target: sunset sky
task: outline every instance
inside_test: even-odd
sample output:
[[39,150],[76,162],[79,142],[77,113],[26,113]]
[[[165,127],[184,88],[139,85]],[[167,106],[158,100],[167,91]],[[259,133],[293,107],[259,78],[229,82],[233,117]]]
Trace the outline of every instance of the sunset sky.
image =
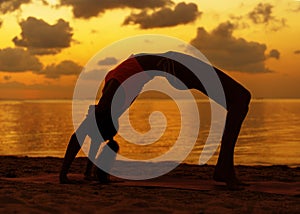
[[[191,44],[200,50],[212,63],[243,84],[250,90],[255,98],[300,98],[300,21],[300,1],[290,0],[274,0],[270,1],[252,0],[228,0],[222,1],[214,0],[45,0],[0,0],[0,99],[59,99],[72,98],[75,83],[79,73],[88,61],[100,50],[121,39],[143,34],[161,34],[177,38]],[[100,69],[108,69],[114,66],[117,61],[122,60],[115,56],[109,55],[99,61]]]

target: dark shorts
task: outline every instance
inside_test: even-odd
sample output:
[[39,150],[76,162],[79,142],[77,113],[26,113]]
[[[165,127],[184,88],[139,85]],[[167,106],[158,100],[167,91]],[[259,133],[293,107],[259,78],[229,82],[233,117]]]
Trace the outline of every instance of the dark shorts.
[[120,112],[117,108],[117,112],[113,112],[112,116],[111,107],[112,103],[115,93],[120,86],[120,84],[117,80],[113,79],[110,80],[110,81],[105,84],[102,95],[98,103],[95,107],[95,116],[97,125],[100,132],[104,140],[109,140],[113,138],[116,134],[119,128],[118,119],[120,115],[122,110],[122,106],[125,99],[123,94],[122,93],[122,87],[121,90],[121,96],[118,97],[118,101],[117,105],[120,106]]

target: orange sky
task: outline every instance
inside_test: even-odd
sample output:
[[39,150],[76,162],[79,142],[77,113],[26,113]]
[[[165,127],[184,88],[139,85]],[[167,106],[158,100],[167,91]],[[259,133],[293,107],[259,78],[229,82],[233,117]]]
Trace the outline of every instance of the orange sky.
[[[156,0],[132,1],[121,0],[115,1],[103,0],[100,5],[98,1],[72,0],[3,0],[0,4],[0,99],[54,99],[71,98],[76,80],[83,66],[99,51],[115,42],[128,37],[145,34],[159,34],[176,38],[192,44],[197,48],[215,65],[240,82],[248,88],[256,98],[300,98],[300,88],[299,84],[300,46],[299,38],[300,32],[299,16],[300,12],[300,2],[291,0],[253,1],[222,1],[212,0],[208,1],[192,0]],[[107,63],[98,69],[108,70],[116,64]],[[120,60],[115,53],[111,53],[105,57]],[[125,50],[129,47],[121,47]]]

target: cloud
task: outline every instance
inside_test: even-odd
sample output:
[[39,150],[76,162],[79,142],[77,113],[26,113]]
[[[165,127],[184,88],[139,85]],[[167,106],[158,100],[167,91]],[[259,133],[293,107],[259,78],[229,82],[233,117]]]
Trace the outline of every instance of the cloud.
[[48,84],[43,83],[37,84],[30,84],[32,85],[25,84],[21,82],[13,81],[8,82],[0,83],[0,89],[7,89],[24,90],[28,89],[37,90],[47,90],[50,92],[62,90],[60,92],[65,89],[70,90],[70,91],[74,89],[72,86],[68,85],[62,85],[54,84],[46,83]]
[[12,12],[19,9],[22,4],[30,3],[32,1],[30,0],[0,0],[0,13],[5,14],[9,12]]
[[9,81],[12,77],[13,76],[6,75],[2,78],[6,81]]
[[21,48],[8,48],[4,49],[0,49],[0,72],[23,72],[30,71],[36,74],[43,75],[47,78],[55,79],[61,76],[74,75],[78,75],[82,71],[83,67],[74,62],[70,60],[65,60],[57,64],[53,64],[49,65],[44,68],[42,64],[37,57],[31,54],[27,51]]
[[289,9],[289,11],[298,13],[300,10],[300,5],[296,6],[298,7],[294,7],[291,9]]
[[13,81],[10,82],[0,83],[0,89],[7,89],[5,90],[10,89],[23,89],[27,86],[24,84],[19,82]]
[[[232,35],[236,27],[230,22],[222,23],[210,33],[206,31],[203,27],[198,28],[197,35],[190,43],[197,48],[211,61],[213,65],[231,71],[236,71],[252,73],[267,72],[271,71],[267,68],[266,68],[264,63],[268,56],[265,52],[267,48],[265,44],[263,44],[256,42],[248,41],[242,38],[237,38]],[[276,58],[277,55],[279,59],[279,53],[276,49],[270,52],[269,56],[271,55]]]
[[52,79],[56,79],[62,76],[63,75],[77,75],[82,71],[83,67],[74,62],[70,60],[65,60],[57,64],[52,64],[47,66],[42,70],[34,73],[43,75],[46,77]]
[[273,5],[266,3],[267,4],[259,3],[254,9],[254,10],[249,13],[249,17],[253,22],[254,23],[258,24],[261,23],[268,23],[275,18],[272,15],[272,11]]
[[123,23],[124,25],[135,24],[139,24],[140,28],[143,29],[162,27],[168,27],[175,26],[181,24],[186,24],[195,21],[201,14],[202,13],[198,11],[198,8],[196,4],[192,3],[187,4],[183,2],[181,2],[175,6],[174,10],[170,9],[172,8],[165,7],[153,12],[154,13],[149,14],[147,10],[144,10],[137,14],[133,13],[129,16],[127,17]]
[[61,5],[72,6],[73,8],[73,15],[77,18],[85,18],[85,19],[97,16],[101,13],[103,13],[107,10],[115,9],[120,8],[127,8],[125,7],[140,9],[151,8],[151,9],[163,7],[174,3],[170,0],[141,0],[143,1],[137,0],[100,0],[102,1],[96,0],[61,0]]
[[98,63],[98,65],[115,65],[118,61],[116,58],[112,57],[108,57],[102,60],[99,60]]
[[295,49],[294,54],[300,54],[300,50],[296,50]]
[[89,32],[92,34],[94,34],[98,33],[98,30],[93,29]]
[[[63,85],[56,82],[52,83],[50,83],[30,84],[30,85],[19,82],[13,81],[8,81],[6,82],[0,83],[0,98],[3,99],[34,99],[38,98],[49,99],[71,99],[73,95],[74,86],[69,84]],[[33,91],[38,93],[32,93]]]
[[95,69],[87,71],[81,73],[81,74],[80,78],[84,80],[91,80],[99,82],[101,80],[103,80],[108,71],[104,69]]
[[269,54],[268,56],[272,58],[279,59],[280,57],[280,52],[278,50],[274,49],[272,49]]
[[20,24],[22,30],[21,34],[21,38],[15,37],[13,40],[16,46],[25,47],[32,53],[37,55],[50,54],[55,54],[61,51],[61,49],[69,47],[72,39],[72,29],[69,25],[69,23],[60,18],[55,25],[51,25],[47,23],[41,19],[37,19],[33,17],[28,17],[27,20],[22,21]]
[[37,71],[41,69],[42,65],[38,59],[34,56],[32,56],[29,52],[24,50],[25,49],[17,48],[6,48],[4,49],[0,49],[0,71],[16,72],[33,71]]
[[259,3],[252,11],[248,13],[248,16],[254,24],[261,24],[270,25],[270,29],[274,31],[278,31],[281,28],[286,26],[286,21],[284,18],[280,19],[277,18],[272,15],[274,6],[268,3],[262,4],[264,3]]

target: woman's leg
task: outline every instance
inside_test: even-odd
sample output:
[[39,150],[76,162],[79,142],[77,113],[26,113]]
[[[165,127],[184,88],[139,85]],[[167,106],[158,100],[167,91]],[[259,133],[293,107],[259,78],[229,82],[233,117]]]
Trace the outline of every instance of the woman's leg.
[[[225,126],[221,142],[221,147],[219,156],[214,175],[214,179],[218,181],[226,182],[229,188],[233,189],[237,189],[239,184],[241,184],[236,177],[234,169],[234,150],[237,139],[243,122],[247,114],[248,110],[248,106],[250,102],[251,96],[250,92],[237,82],[220,70],[214,67],[215,72],[218,76],[223,88],[226,102],[226,106],[223,105],[222,101],[218,100],[218,97],[209,97],[227,109],[227,113],[226,117]],[[208,95],[205,89],[201,83],[195,75],[188,69],[184,66],[179,63],[174,61],[173,63],[174,67],[173,74],[178,78],[189,88],[194,88],[198,90],[207,95]],[[211,70],[211,66],[205,63],[199,61],[199,67],[202,69],[207,69],[207,71]],[[175,87],[177,85],[169,81]],[[203,71],[204,75],[206,71]],[[199,72],[201,73],[201,69]]]
[[226,99],[227,113],[224,132],[222,138],[221,147],[214,175],[214,179],[218,181],[226,182],[229,187],[235,188],[235,186],[240,184],[236,177],[234,169],[234,150],[237,139],[243,122],[247,114],[248,110],[248,106],[250,102],[251,96],[250,92],[241,85],[228,76],[220,70],[215,68],[223,87]]
[[88,158],[85,173],[84,172],[85,179],[91,179],[92,177],[92,171],[94,164],[95,159],[101,143],[103,142],[92,139],[91,139],[91,143],[88,155]]
[[[99,131],[98,128],[106,134],[106,132],[112,133],[114,132],[110,130],[111,129],[106,127],[104,123],[108,120],[102,121],[101,119],[102,113],[98,115],[95,115],[97,121],[98,127],[94,127],[94,123],[91,119],[91,114],[97,114],[97,109],[101,112],[105,112],[106,117],[110,113],[111,101],[114,94],[119,85],[117,81],[113,80],[108,82],[104,88],[103,93],[99,102],[96,108],[96,112],[95,110],[89,111],[87,118],[83,121],[75,133],[73,133],[70,139],[64,158],[60,173],[60,183],[70,183],[67,177],[67,174],[71,165],[79,151],[87,135],[89,135],[92,139],[92,143],[100,144],[102,140],[94,136],[98,136],[97,132]],[[114,136],[108,136],[110,137],[104,136],[104,140],[112,139]],[[87,167],[92,167],[90,159],[88,160]],[[102,127],[99,126],[101,123]],[[93,147],[92,148],[94,151]]]
[[116,158],[116,155],[119,150],[119,146],[117,142],[113,140],[113,136],[114,137],[118,129],[118,118],[122,111],[125,100],[125,94],[121,87],[120,89],[117,102],[115,103],[117,106],[117,110],[120,110],[120,112],[113,112],[114,114],[113,116],[111,110],[112,101],[116,92],[120,88],[120,84],[117,80],[113,79],[106,83],[106,85],[103,90],[103,94],[98,104],[98,109],[96,111],[97,124],[102,127],[101,132],[104,139],[109,141],[103,147],[101,152],[95,161],[97,167],[95,172],[96,177],[98,181],[104,184],[110,182],[110,177],[108,173],[112,165]]
[[108,142],[103,148],[103,149],[98,158],[96,159],[97,163],[96,176],[99,182],[105,184],[106,184],[110,182],[110,177],[109,172],[111,169],[116,159],[116,156],[119,150],[119,146],[117,142],[112,139],[108,141]]
[[[227,113],[226,117],[224,133],[223,133],[220,152],[214,175],[214,179],[219,181],[226,182],[229,188],[233,189],[237,188],[240,183],[236,177],[234,169],[234,150],[237,139],[243,122],[247,114],[248,110],[248,106],[250,102],[251,96],[250,92],[237,82],[220,70],[216,68],[214,68],[219,78],[223,88],[225,96]],[[189,69],[177,62],[173,61],[174,70],[172,74],[182,81],[188,88],[194,88],[198,90],[207,95],[206,90],[198,79]],[[199,68],[211,70],[211,66],[206,64],[200,61]],[[214,100],[221,105],[222,105],[221,101],[217,99],[219,98],[209,97]],[[179,89],[176,84],[171,81],[169,81],[174,87]],[[201,73],[201,69],[199,72]]]
[[88,125],[88,121],[89,120],[85,119],[78,128],[75,133],[73,133],[68,144],[68,145],[64,158],[60,173],[59,180],[60,178],[60,183],[64,184],[66,183],[70,183],[70,182],[67,177],[67,174],[71,165],[80,149],[84,141],[87,134]]
[[[234,169],[234,150],[235,146],[243,121],[247,114],[251,96],[250,92],[241,85],[217,68],[214,68],[222,84],[225,95],[227,112],[224,132],[222,138],[221,147],[219,156],[214,175],[214,179],[219,181],[226,182],[229,188],[236,189],[240,183],[236,177]],[[143,57],[136,58],[145,70],[159,70],[164,71],[173,75],[179,79],[190,89],[194,88],[207,95],[206,90],[193,72],[180,63],[172,60],[157,56],[141,56]],[[203,62],[199,61],[199,68],[211,70],[211,66]],[[182,89],[169,77],[169,83],[178,89]],[[218,99],[219,98],[209,97],[222,105]],[[201,70],[199,70],[200,74]]]

